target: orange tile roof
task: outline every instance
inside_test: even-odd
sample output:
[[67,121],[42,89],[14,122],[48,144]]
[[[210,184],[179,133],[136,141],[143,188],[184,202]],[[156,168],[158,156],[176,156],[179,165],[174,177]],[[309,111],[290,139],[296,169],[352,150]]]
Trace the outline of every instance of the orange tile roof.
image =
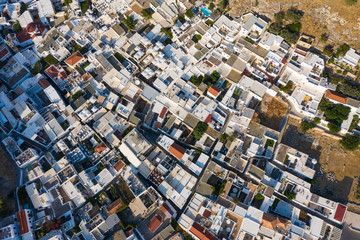
[[20,233],[20,235],[27,234],[25,233],[29,232],[29,228],[26,214],[25,210],[23,210],[17,213],[17,217]]
[[347,100],[347,97],[346,96],[336,92],[329,90],[328,89],[325,96],[330,99],[336,101],[340,103],[346,104]]
[[58,76],[59,72],[54,65],[51,65],[50,67],[45,70],[45,71],[49,76],[49,77],[53,79]]
[[164,106],[159,116],[160,118],[164,118],[165,115],[167,111],[167,108],[165,107]]
[[213,85],[213,86],[210,87],[208,91],[210,93],[214,96],[216,97],[219,93],[220,91],[220,89]]
[[116,171],[120,171],[125,165],[125,163],[123,161],[119,160],[114,166],[114,167]]
[[147,225],[147,226],[151,232],[155,232],[159,227],[162,223],[163,222],[163,218],[159,215],[158,214],[154,216],[153,216]]
[[183,156],[186,150],[177,144],[175,143],[173,143],[168,150],[171,154],[172,154],[177,158],[180,160]]
[[83,57],[79,51],[76,52],[67,59],[65,61],[68,65],[73,66],[77,64]]
[[123,201],[119,198],[108,206],[107,209],[110,215],[114,214],[123,206],[122,202]]
[[107,146],[102,142],[96,146],[95,149],[98,153],[100,153],[107,149]]

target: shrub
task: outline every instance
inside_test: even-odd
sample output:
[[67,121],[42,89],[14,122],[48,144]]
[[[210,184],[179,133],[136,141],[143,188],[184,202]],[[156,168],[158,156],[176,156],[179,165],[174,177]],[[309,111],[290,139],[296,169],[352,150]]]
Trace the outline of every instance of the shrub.
[[341,127],[338,125],[332,122],[329,122],[327,126],[331,132],[336,133],[340,132],[341,131]]
[[219,139],[220,142],[223,143],[229,138],[229,135],[226,133],[225,133],[221,135]]
[[224,12],[226,8],[227,8],[229,4],[229,0],[220,0],[219,4],[218,2],[218,7],[221,12]]
[[259,194],[256,194],[254,198],[257,200],[263,200],[265,198],[262,194],[258,193]]
[[199,122],[196,126],[193,131],[194,138],[197,140],[201,139],[202,135],[204,134],[208,127],[208,125],[207,124],[203,122]]
[[327,42],[329,36],[327,35],[329,34],[324,33],[320,36],[320,40],[319,38],[320,42]]
[[336,57],[344,56],[347,52],[348,51],[350,50],[350,46],[345,43],[340,46],[339,47],[336,52],[336,54],[335,52]]
[[179,15],[177,20],[181,22],[183,25],[186,21],[186,20],[184,16],[185,15]]
[[84,95],[84,92],[80,91],[77,91],[76,93],[71,96],[72,100],[74,101],[78,99],[83,95]]
[[301,124],[301,129],[304,133],[308,130],[315,128],[316,126],[315,122],[311,121],[310,122],[304,121],[302,121]]
[[297,23],[288,24],[286,27],[289,31],[294,32],[300,32],[301,28],[302,28],[302,24],[299,22],[295,22]]
[[39,60],[38,63],[37,61],[31,70],[30,69],[31,74],[35,75],[40,72],[41,68],[41,63]]
[[202,38],[202,36],[198,34],[195,34],[194,37],[194,41],[197,42],[201,40]]
[[271,34],[272,33],[276,35],[279,35],[282,29],[282,25],[278,23],[273,23],[269,26],[268,30]]
[[293,21],[291,22],[296,23],[300,21],[302,17],[302,14],[298,11],[295,9],[290,9],[288,10],[287,11],[285,16],[286,18],[286,20]]
[[360,136],[358,135],[346,135],[341,141],[340,139],[340,144],[346,149],[352,151],[356,150],[360,144]]
[[350,6],[352,6],[356,4],[357,2],[357,0],[345,0],[346,4]]

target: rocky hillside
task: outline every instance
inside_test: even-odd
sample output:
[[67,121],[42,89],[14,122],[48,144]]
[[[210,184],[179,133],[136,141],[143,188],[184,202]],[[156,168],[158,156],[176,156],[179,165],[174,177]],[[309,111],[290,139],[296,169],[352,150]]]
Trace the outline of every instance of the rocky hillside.
[[346,42],[356,49],[360,51],[360,1],[356,4],[352,6],[347,5],[345,0],[230,0],[229,7],[230,11],[229,11],[232,16],[237,16],[249,11],[253,11],[272,19],[274,14],[282,10],[294,7],[304,12],[304,15],[302,19],[302,32],[318,37],[322,34],[326,32],[329,36],[329,42],[335,44],[341,44],[342,42]]

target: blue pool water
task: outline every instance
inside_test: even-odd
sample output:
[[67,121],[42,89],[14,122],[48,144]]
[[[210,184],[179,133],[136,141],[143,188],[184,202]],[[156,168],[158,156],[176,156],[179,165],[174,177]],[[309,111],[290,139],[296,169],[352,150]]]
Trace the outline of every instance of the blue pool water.
[[211,15],[211,11],[208,9],[206,8],[208,7],[204,7],[202,8],[201,9],[201,10],[207,18],[209,16]]

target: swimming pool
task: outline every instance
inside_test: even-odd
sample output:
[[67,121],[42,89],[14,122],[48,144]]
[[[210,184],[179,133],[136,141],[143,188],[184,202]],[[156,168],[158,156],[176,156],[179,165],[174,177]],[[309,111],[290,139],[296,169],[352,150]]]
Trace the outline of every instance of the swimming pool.
[[208,9],[207,8],[206,6],[200,9],[206,17],[209,17],[211,15],[211,11]]

